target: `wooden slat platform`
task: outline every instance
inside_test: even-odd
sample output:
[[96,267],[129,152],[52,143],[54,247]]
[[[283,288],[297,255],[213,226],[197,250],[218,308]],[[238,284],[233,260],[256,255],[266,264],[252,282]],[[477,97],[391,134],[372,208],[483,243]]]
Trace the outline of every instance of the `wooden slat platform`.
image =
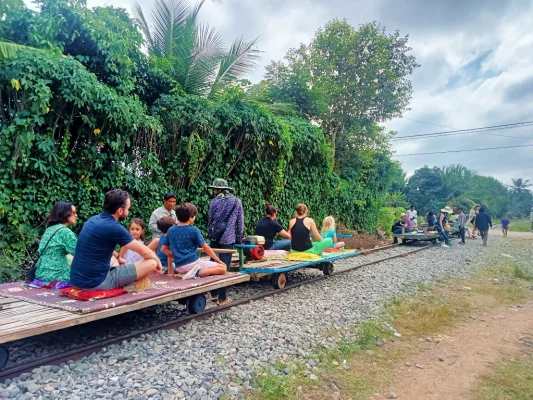
[[255,277],[276,273],[285,272],[302,268],[316,268],[321,264],[327,262],[333,262],[337,260],[358,256],[361,252],[353,250],[341,253],[332,253],[329,255],[313,261],[292,261],[276,259],[252,262],[248,262],[241,271],[246,273],[251,274]]
[[10,298],[0,297],[0,344],[53,331],[133,311],[206,292],[220,288],[249,281],[250,275],[240,274],[230,278],[190,289],[166,294],[137,302],[87,314],[80,314]]

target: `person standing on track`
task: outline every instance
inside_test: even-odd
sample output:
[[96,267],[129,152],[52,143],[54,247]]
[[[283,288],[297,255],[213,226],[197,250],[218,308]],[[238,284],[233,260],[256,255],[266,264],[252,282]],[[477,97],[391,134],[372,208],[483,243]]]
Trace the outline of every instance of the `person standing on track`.
[[453,210],[448,205],[446,207],[442,209],[440,214],[435,222],[435,228],[439,234],[439,241],[442,242],[442,247],[446,248],[452,246],[449,240],[448,235],[445,229],[445,225],[446,225]]
[[176,226],[178,222],[177,217],[174,209],[176,205],[177,201],[177,196],[173,193],[170,192],[165,194],[164,199],[164,205],[154,210],[150,217],[149,226],[152,233],[152,239],[160,238],[162,234],[157,225],[157,223],[161,218],[166,217],[172,217],[175,221]]
[[489,227],[492,228],[492,222],[490,217],[485,211],[485,207],[480,207],[479,211],[476,217],[475,226],[479,231],[483,241],[483,246],[487,246]]
[[458,215],[457,216],[456,220],[459,226],[459,230],[461,239],[460,243],[464,245],[465,243],[465,231],[467,228],[466,226],[467,218],[463,211],[461,207],[460,206],[457,210]]
[[476,239],[476,229],[475,220],[480,208],[480,204],[476,204],[470,211],[468,219],[468,223],[473,225],[472,226],[472,233],[470,237],[473,239]]
[[[236,243],[241,243],[244,233],[244,213],[241,200],[236,197],[231,193],[233,189],[229,187],[227,181],[218,177],[208,188],[213,189],[215,196],[211,201],[209,209],[209,220],[208,227],[209,231],[210,247],[214,249],[233,249]],[[221,288],[211,292],[211,300],[216,302],[221,305],[231,302],[231,298],[227,297],[227,288]],[[223,263],[225,263],[229,271],[231,261],[232,253],[219,253],[218,256]]]

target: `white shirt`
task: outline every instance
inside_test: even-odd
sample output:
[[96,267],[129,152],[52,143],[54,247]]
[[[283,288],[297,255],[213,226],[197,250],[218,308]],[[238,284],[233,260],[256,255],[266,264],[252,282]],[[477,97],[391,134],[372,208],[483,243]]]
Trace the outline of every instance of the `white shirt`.
[[411,220],[414,216],[415,220],[417,217],[417,211],[415,210],[409,210],[407,211],[407,215]]
[[163,206],[156,209],[152,214],[149,223],[150,230],[152,230],[153,238],[157,238],[161,236],[161,233],[157,227],[157,221],[161,218],[169,216],[174,218],[176,221],[176,226],[178,222],[177,217],[174,210],[169,211]]

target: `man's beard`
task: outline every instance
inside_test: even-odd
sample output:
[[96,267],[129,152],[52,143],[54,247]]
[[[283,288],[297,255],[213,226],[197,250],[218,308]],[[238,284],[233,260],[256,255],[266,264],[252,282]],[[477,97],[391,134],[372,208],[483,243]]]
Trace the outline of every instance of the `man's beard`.
[[127,217],[122,215],[120,217],[119,215],[118,221],[124,221]]

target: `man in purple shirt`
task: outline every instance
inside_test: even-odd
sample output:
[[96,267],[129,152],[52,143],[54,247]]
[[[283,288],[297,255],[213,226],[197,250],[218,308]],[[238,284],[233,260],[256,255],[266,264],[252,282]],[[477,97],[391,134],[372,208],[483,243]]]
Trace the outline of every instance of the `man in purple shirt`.
[[405,228],[405,232],[411,232],[412,230],[412,224],[410,219],[408,215],[404,213],[402,213],[401,216],[403,219],[403,225]]
[[[227,181],[218,177],[209,188],[213,189],[215,196],[211,201],[209,211],[209,236],[211,240],[210,248],[217,249],[233,249],[236,242],[241,244],[244,233],[244,214],[241,200],[230,193],[233,189],[229,187]],[[219,305],[231,302],[231,298],[227,298],[227,291],[225,287],[211,292],[211,301],[217,301]],[[232,253],[222,253],[218,255],[221,261],[225,263],[228,269],[230,268]]]

